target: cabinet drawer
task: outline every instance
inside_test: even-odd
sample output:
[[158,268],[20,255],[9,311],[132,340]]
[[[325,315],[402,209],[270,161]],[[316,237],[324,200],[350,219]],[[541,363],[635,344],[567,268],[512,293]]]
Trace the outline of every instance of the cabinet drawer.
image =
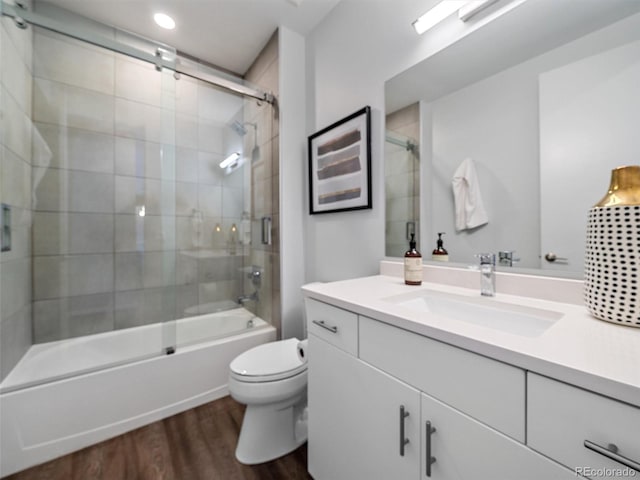
[[305,298],[305,302],[307,323],[307,330],[309,334],[313,334],[323,339],[341,349],[357,357],[358,343],[358,318],[356,314],[331,305],[326,304],[310,298]]
[[359,317],[360,339],[360,358],[428,394],[509,436],[524,443],[525,439],[525,372],[520,369],[383,323],[366,317]]
[[615,475],[618,471],[625,470],[633,475],[633,470],[628,470],[624,464],[609,458],[586,447],[585,441],[604,447],[613,444],[618,448],[618,454],[640,465],[640,409],[618,401],[531,373],[528,373],[528,443],[530,447],[559,461],[580,474],[602,478],[619,478],[630,475]]

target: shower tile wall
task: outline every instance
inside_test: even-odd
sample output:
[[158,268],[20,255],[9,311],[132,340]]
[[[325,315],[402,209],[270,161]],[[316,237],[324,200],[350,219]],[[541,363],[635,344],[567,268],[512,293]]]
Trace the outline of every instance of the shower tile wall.
[[0,202],[11,207],[12,249],[0,254],[0,381],[5,377],[30,346],[32,342],[31,309],[31,175],[32,164],[31,143],[31,83],[32,31],[18,29],[9,17],[2,17],[0,24],[0,107],[2,113],[0,117]]
[[[385,146],[385,188],[386,210],[386,256],[402,257],[408,246],[408,241],[406,237],[406,222],[411,221],[416,221],[415,232],[419,233],[420,203],[419,187],[420,175],[419,157],[401,147],[387,144]],[[418,145],[420,136],[419,104],[415,103],[386,116],[386,130],[411,139]],[[420,249],[420,239],[418,238],[418,249]]]
[[[245,105],[245,113],[247,121],[259,124],[256,144],[253,138],[246,138],[244,148],[249,152],[257,145],[260,153],[252,160],[251,179],[251,196],[252,246],[250,263],[260,267],[263,272],[263,280],[256,314],[270,323],[280,331],[281,322],[280,291],[279,213],[279,135],[278,108],[264,103],[260,106],[254,101],[246,100]],[[277,30],[247,72],[245,78],[265,91],[270,92],[277,97],[279,84],[278,41]],[[262,244],[262,217],[270,217],[272,221],[272,240],[270,245]],[[254,291],[250,281],[245,278],[245,291],[249,292]],[[248,308],[255,308],[248,303]]]
[[243,288],[238,272],[246,260],[241,249],[230,255],[229,237],[232,224],[239,225],[245,208],[243,195],[244,179],[239,171],[225,177],[218,165],[233,134],[216,108],[220,102],[235,102],[241,111],[242,101],[184,76],[176,81],[170,72],[158,73],[153,66],[38,29],[34,37],[34,65],[33,114],[35,125],[50,150],[50,155],[34,156],[33,291],[34,338],[36,343],[185,317],[187,309],[202,304],[236,298]]

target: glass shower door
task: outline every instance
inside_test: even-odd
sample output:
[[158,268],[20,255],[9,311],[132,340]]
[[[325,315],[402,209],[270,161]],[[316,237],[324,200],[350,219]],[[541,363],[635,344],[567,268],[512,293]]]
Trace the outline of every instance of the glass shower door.
[[[157,71],[155,66],[115,52],[34,27],[33,46],[32,166],[33,254],[33,336],[36,350],[50,349],[64,341],[65,345],[50,363],[52,377],[85,371],[159,354],[175,344],[176,295],[175,108],[175,80],[172,71]],[[116,32],[111,32],[120,41],[133,42]],[[116,334],[130,328],[127,337]],[[136,48],[145,44],[139,39],[135,39]],[[147,43],[146,48],[155,49],[155,45]]]

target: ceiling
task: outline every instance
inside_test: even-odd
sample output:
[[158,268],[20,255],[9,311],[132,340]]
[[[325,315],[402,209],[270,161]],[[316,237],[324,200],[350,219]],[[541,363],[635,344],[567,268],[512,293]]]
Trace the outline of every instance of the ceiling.
[[[340,0],[42,0],[90,18],[172,46],[185,53],[242,76],[248,69],[276,29],[280,26],[284,26],[304,36],[311,32]],[[163,12],[173,17],[177,27],[172,31],[162,29],[153,22],[152,15],[157,12]]]

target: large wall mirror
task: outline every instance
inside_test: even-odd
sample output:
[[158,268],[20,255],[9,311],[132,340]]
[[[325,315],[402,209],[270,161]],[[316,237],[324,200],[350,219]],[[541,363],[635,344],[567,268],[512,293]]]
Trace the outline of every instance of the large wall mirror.
[[[640,163],[640,0],[531,0],[521,1],[490,22],[386,82],[387,143],[385,153],[387,208],[386,240],[387,256],[400,256],[407,235],[415,229],[425,261],[436,246],[437,233],[442,231],[451,264],[475,264],[475,253],[512,252],[513,263],[503,259],[502,268],[582,279],[587,212],[607,191],[612,168]],[[453,179],[466,159],[471,159],[472,171],[465,171],[464,178],[480,196],[489,222],[477,227],[459,229],[461,212],[455,210]],[[405,192],[405,200],[398,202],[398,192]]]

